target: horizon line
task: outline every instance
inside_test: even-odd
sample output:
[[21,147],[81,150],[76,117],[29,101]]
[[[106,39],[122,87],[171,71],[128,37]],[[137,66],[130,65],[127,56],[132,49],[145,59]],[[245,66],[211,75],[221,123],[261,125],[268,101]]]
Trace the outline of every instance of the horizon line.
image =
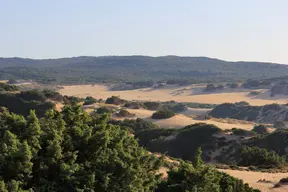
[[225,62],[231,62],[235,63],[239,62],[252,63],[260,63],[271,64],[284,65],[288,65],[288,64],[284,63],[280,63],[267,61],[260,61],[242,60],[237,60],[233,61],[229,60],[221,59],[213,57],[205,56],[189,56],[171,55],[163,55],[157,56],[145,55],[137,54],[134,54],[130,55],[105,55],[95,56],[87,55],[71,56],[55,57],[45,58],[41,58],[23,57],[14,56],[8,57],[0,57],[0,59],[19,59],[38,60],[49,60],[66,59],[70,59],[84,57],[92,57],[96,58],[105,57],[149,57],[154,58],[167,57],[194,58],[204,58],[213,60],[217,60]]

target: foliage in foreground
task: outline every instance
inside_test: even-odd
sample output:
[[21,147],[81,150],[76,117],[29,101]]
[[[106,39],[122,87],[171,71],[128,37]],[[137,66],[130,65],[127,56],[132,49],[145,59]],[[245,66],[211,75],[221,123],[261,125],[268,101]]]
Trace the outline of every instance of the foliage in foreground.
[[248,184],[244,184],[243,181],[230,176],[227,173],[219,172],[212,168],[203,164],[203,162],[201,158],[202,152],[201,148],[199,147],[195,156],[192,164],[182,161],[178,167],[176,167],[168,172],[168,179],[158,188],[157,192],[163,192],[167,191],[172,192],[218,192],[222,191],[225,192],[259,192],[259,190],[254,189],[248,186]]
[[33,189],[35,191],[94,191],[153,191],[156,187],[160,177],[156,173],[161,163],[162,159],[157,158],[138,146],[137,142],[133,137],[129,136],[127,131],[123,130],[118,126],[111,125],[106,123],[106,115],[99,118],[92,117],[84,112],[80,106],[66,106],[61,113],[52,110],[47,113],[44,118],[38,120],[34,111],[31,111],[29,116],[26,120],[23,116],[13,114],[5,110],[0,114],[1,123],[0,136],[0,149],[1,153],[0,162],[0,186],[2,191],[21,191]]
[[248,184],[244,184],[243,181],[230,176],[227,173],[219,172],[208,166],[194,167],[190,164],[186,163],[182,163],[179,168],[171,170],[168,174],[168,181],[161,186],[156,192],[167,192],[165,191],[174,192],[222,192],[220,191],[227,192],[260,192],[259,190],[251,188]]
[[[74,105],[64,107],[61,113],[54,110],[49,110],[43,118],[38,119],[34,111],[30,111],[28,118],[12,113],[5,109],[0,114],[0,191],[6,192],[15,191],[23,192],[27,191],[52,192],[111,192],[147,192],[157,191],[161,192],[178,191],[214,191],[249,192],[257,191],[250,188],[241,181],[204,165],[201,157],[202,151],[198,147],[192,164],[184,163],[169,172],[167,181],[162,181],[157,173],[163,162],[163,157],[156,157],[140,147],[134,137],[130,135],[125,127],[114,125],[107,123],[108,115],[92,116],[84,112],[80,106]],[[148,129],[152,125],[139,122],[129,122],[132,126],[143,125],[141,129]],[[191,129],[187,127],[183,133]]]

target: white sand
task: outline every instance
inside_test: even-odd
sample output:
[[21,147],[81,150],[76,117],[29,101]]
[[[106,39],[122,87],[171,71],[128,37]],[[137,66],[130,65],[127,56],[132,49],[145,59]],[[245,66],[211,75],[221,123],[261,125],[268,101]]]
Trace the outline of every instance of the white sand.
[[133,90],[117,91],[110,91],[108,86],[100,84],[96,85],[83,85],[63,86],[63,88],[58,91],[63,95],[76,96],[81,97],[92,96],[98,99],[105,99],[108,97],[115,95],[127,100],[139,100],[162,101],[168,101],[172,100],[180,102],[190,102],[203,103],[220,104],[226,102],[233,102],[246,101],[253,105],[263,105],[267,104],[276,103],[283,104],[288,103],[288,98],[283,96],[270,97],[267,90],[260,90],[264,93],[253,97],[249,94],[251,90],[245,90],[241,89],[237,90],[225,90],[228,92],[216,93],[211,93],[209,94],[201,92],[202,88],[195,87],[191,86],[182,87],[172,86],[167,86],[163,88],[159,89],[148,88],[142,89]]

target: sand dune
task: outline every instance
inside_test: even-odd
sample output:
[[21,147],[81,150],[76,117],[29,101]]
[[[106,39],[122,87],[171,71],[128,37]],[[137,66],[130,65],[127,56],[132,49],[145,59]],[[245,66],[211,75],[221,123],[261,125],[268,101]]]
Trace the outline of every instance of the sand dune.
[[242,89],[236,90],[227,90],[224,92],[213,93],[209,93],[209,94],[201,92],[202,88],[194,86],[179,87],[175,86],[166,86],[160,89],[149,88],[133,90],[115,91],[111,91],[108,86],[101,84],[95,85],[83,85],[63,86],[63,89],[60,89],[59,92],[64,95],[75,96],[81,97],[92,96],[98,99],[105,99],[108,97],[115,95],[127,100],[139,100],[162,101],[168,101],[172,100],[180,102],[190,102],[203,103],[220,104],[226,102],[233,102],[246,101],[253,105],[263,105],[267,104],[276,103],[283,104],[288,103],[288,98],[283,96],[270,97],[268,91],[262,90],[263,93],[257,96],[252,96],[249,94],[251,90],[246,90]]
[[[243,171],[235,170],[223,169],[219,169],[219,171],[222,171],[230,175],[243,180],[244,182],[249,184],[251,187],[259,189],[262,192],[287,192],[288,190],[288,186],[283,186],[279,188],[273,188],[274,184],[276,184],[281,178],[288,177],[288,173],[267,173],[261,172]],[[271,183],[269,183],[257,182],[261,179],[263,179],[271,181]]]
[[[143,109],[127,109],[129,112],[135,114],[135,116],[129,119],[141,118],[154,123],[158,125],[159,127],[164,128],[182,128],[188,125],[194,124],[197,123],[202,123],[213,124],[218,127],[224,130],[226,129],[239,128],[247,130],[251,130],[255,125],[254,123],[244,123],[246,124],[236,122],[232,123],[221,122],[211,119],[213,120],[201,120],[193,119],[182,114],[178,114],[171,118],[167,119],[159,119],[161,120],[151,119],[152,114],[156,111],[152,111]],[[194,114],[195,113],[200,114],[200,112],[195,109],[193,109]],[[205,113],[205,110],[199,110]],[[118,119],[122,119],[124,118],[120,118]]]
[[167,119],[158,120],[148,119],[152,122],[164,128],[182,128],[185,126],[192,124],[199,123],[203,123],[212,124],[224,130],[226,129],[239,128],[243,129],[250,130],[254,127],[254,124],[252,123],[248,124],[228,123],[224,123],[212,120],[197,120],[193,119],[181,114],[178,114],[171,118]]

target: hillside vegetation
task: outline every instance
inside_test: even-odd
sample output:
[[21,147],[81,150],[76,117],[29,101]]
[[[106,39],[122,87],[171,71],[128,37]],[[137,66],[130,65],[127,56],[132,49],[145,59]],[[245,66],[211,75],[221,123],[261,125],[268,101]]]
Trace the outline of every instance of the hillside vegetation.
[[215,107],[209,114],[213,117],[220,118],[229,118],[243,120],[260,122],[261,123],[271,123],[273,124],[279,121],[288,121],[288,106],[286,105],[272,104],[261,106],[252,106],[245,102],[240,102],[236,103],[224,103]]
[[83,111],[80,105],[64,106],[62,113],[50,109],[41,120],[36,117],[35,111],[31,110],[27,119],[20,115],[16,115],[6,110],[0,113],[0,150],[1,154],[0,163],[0,192],[11,192],[46,191],[61,192],[65,191],[78,192],[94,192],[98,191],[105,192],[137,192],[150,192],[154,191],[161,192],[178,191],[182,192],[189,191],[197,191],[201,192],[212,191],[257,192],[242,181],[220,172],[204,164],[201,158],[202,151],[199,147],[191,163],[182,161],[179,166],[172,167],[164,181],[158,171],[164,162],[164,157],[157,157],[139,146],[136,139],[131,136],[125,127],[115,126],[107,122],[108,115],[98,116],[92,116]]
[[[68,83],[72,84],[89,83],[103,81],[121,81],[130,82],[145,81],[145,84],[151,80],[155,81],[166,80],[168,84],[172,83],[183,84],[199,82],[232,81],[242,80],[251,78],[258,79],[273,78],[287,75],[288,71],[288,66],[283,65],[255,62],[231,62],[203,57],[185,57],[169,56],[159,57],[137,56],[104,56],[102,57],[79,57],[55,59],[48,59],[40,60],[17,58],[0,58],[0,79],[30,79],[46,83]],[[143,85],[140,82],[140,87]]]

